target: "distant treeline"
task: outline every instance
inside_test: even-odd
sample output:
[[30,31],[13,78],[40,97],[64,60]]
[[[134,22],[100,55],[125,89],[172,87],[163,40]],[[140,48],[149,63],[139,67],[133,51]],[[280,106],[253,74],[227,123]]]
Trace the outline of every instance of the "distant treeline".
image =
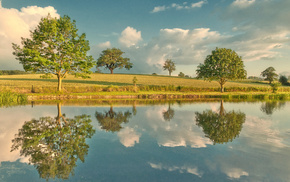
[[0,75],[15,75],[26,74],[30,74],[28,72],[17,70],[0,70]]

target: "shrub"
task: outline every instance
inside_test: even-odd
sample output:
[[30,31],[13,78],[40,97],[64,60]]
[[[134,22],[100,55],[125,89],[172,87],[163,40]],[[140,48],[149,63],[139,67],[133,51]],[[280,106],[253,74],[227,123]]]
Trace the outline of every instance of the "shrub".
[[276,83],[271,83],[270,85],[272,88],[272,92],[275,93],[276,93],[281,85],[281,83],[279,82],[274,82]]
[[288,80],[286,76],[280,76],[279,81],[282,85],[288,85]]

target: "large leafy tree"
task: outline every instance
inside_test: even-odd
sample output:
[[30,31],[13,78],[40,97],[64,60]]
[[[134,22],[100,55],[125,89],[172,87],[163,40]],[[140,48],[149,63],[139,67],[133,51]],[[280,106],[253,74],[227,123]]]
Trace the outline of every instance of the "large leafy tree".
[[224,84],[229,80],[241,79],[245,79],[247,74],[241,57],[234,51],[230,49],[222,48],[216,48],[216,49],[212,51],[212,54],[207,56],[204,62],[204,64],[199,65],[197,71],[196,69],[197,77],[198,78],[202,78],[209,81],[215,80],[219,82],[221,88],[221,92],[224,92]]
[[91,138],[95,132],[91,123],[90,115],[80,115],[73,118],[66,118],[65,114],[61,114],[61,107],[58,103],[58,116],[54,118],[50,117],[42,117],[38,119],[34,119],[25,122],[19,132],[12,141],[13,142],[12,151],[17,150],[19,147],[21,156],[29,157],[29,162],[35,166],[39,173],[40,177],[48,180],[51,178],[68,179],[69,175],[73,172],[79,158],[83,163],[85,157],[88,153],[89,145],[85,143],[87,138]]
[[205,136],[212,140],[214,144],[219,143],[219,144],[226,143],[233,140],[235,138],[240,134],[242,127],[243,123],[245,122],[246,116],[245,114],[239,111],[239,112],[234,111],[226,112],[223,107],[223,101],[221,101],[220,112],[218,113],[211,111],[213,110],[208,110],[201,112],[203,113],[196,112],[196,123],[198,126],[203,128],[203,132],[205,133]]
[[111,74],[113,74],[113,70],[117,68],[121,69],[124,67],[128,70],[132,68],[133,64],[131,63],[129,58],[126,58],[122,57],[123,52],[119,49],[115,48],[110,49],[110,48],[107,49],[102,51],[102,52],[97,62],[97,67],[102,67],[104,66],[105,68],[110,70]]
[[171,59],[167,59],[164,63],[163,68],[163,70],[168,70],[169,72],[170,77],[171,75],[171,73],[176,70],[176,68],[175,64]]
[[89,41],[84,38],[86,38],[85,34],[78,35],[76,26],[76,22],[71,20],[67,15],[59,18],[53,18],[49,15],[42,19],[34,31],[31,31],[31,38],[22,38],[21,46],[13,43],[14,52],[13,53],[22,65],[25,71],[32,72],[48,73],[56,75],[58,79],[58,91],[61,91],[62,79],[68,74],[72,74],[86,78],[91,73],[90,68],[94,67],[94,62],[92,56],[87,56],[87,52],[90,50]]
[[275,73],[276,70],[272,67],[268,67],[267,69],[262,72],[261,71],[261,76],[264,77],[266,77],[265,80],[269,81],[270,85],[274,80],[277,80],[278,76],[279,75]]
[[128,111],[124,112],[115,112],[113,111],[113,107],[111,106],[109,111],[103,113],[101,112],[97,112],[96,111],[95,116],[99,123],[102,129],[113,132],[120,131],[122,128],[121,124],[123,123],[127,123],[131,117],[132,113]]

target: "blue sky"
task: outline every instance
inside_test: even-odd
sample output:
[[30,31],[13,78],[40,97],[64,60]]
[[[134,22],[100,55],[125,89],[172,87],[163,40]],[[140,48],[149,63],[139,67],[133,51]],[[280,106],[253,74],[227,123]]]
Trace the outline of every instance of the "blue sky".
[[54,16],[60,16],[67,15],[76,20],[79,33],[86,33],[87,38],[90,42],[91,49],[90,54],[97,60],[102,50],[111,47],[117,47],[124,51],[134,65],[130,71],[122,69],[114,72],[150,74],[154,72],[160,74],[169,74],[161,69],[165,59],[171,59],[176,63],[177,69],[173,75],[183,72],[188,75],[195,76],[195,71],[197,67],[215,47],[223,47],[233,49],[242,57],[249,76],[253,75],[257,76],[269,66],[273,66],[279,74],[290,75],[290,48],[290,25],[289,21],[290,13],[290,0],[189,0],[185,1],[175,0],[109,0],[105,1],[87,0],[2,0],[0,11],[0,59],[1,69],[23,69],[12,54],[11,42],[20,43],[20,37],[29,37],[29,30],[34,29],[41,17],[49,13]]

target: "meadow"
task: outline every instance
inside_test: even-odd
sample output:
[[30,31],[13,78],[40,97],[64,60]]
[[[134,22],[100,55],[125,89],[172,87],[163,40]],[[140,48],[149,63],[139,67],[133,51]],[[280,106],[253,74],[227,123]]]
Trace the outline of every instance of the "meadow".
[[[210,82],[191,78],[184,78],[171,76],[164,76],[142,75],[120,74],[101,74],[95,73],[90,75],[91,78],[87,79],[77,78],[72,75],[68,75],[63,81],[63,86],[64,90],[71,87],[82,87],[86,88],[94,86],[104,87],[109,86],[114,86],[118,87],[127,86],[133,86],[133,78],[136,77],[138,86],[173,86],[177,87],[180,86],[184,87],[205,88],[219,88],[219,84],[215,81]],[[50,88],[56,90],[57,86],[57,81],[56,76],[50,79],[46,79],[40,78],[41,74],[29,74],[25,75],[0,75],[0,87],[13,89],[22,92],[18,89],[23,89],[23,91],[28,88],[29,91],[32,87],[36,88]],[[270,87],[264,83],[256,83],[249,81],[231,81],[226,83],[225,87]]]
[[[83,98],[80,96],[96,96],[95,98],[110,96],[132,96],[140,98],[145,98],[150,97],[147,95],[162,95],[166,94],[165,98],[181,97],[185,95],[192,95],[199,96],[210,95],[210,97],[221,97],[221,95],[226,95],[230,97],[239,95],[239,97],[247,95],[271,94],[272,89],[267,82],[248,80],[228,81],[225,85],[225,93],[220,93],[220,85],[215,81],[210,82],[191,78],[183,78],[174,76],[150,75],[117,74],[106,74],[94,73],[90,75],[91,78],[87,79],[77,78],[72,75],[68,75],[62,82],[63,88],[62,92],[57,92],[57,81],[56,77],[45,79],[41,78],[42,74],[10,75],[0,75],[0,91],[5,92],[7,91],[30,96],[57,95],[74,95],[74,98]],[[278,91],[281,94],[290,94],[290,87],[280,87]],[[133,83],[133,78],[137,78],[136,88]]]

